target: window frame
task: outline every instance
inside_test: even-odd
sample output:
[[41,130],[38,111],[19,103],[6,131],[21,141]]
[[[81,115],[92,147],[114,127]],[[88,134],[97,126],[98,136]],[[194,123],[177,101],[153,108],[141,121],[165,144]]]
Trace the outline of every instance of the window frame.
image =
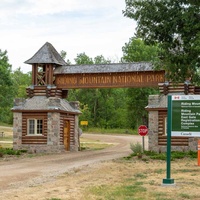
[[[28,118],[27,121],[27,135],[30,136],[40,136],[44,135],[44,119],[42,118]],[[31,129],[30,124],[31,122],[29,121],[33,120],[34,122],[33,126],[34,125],[33,129],[34,133],[30,133],[30,127]],[[41,133],[38,133],[38,129],[39,131]],[[39,126],[41,127],[38,127]]]

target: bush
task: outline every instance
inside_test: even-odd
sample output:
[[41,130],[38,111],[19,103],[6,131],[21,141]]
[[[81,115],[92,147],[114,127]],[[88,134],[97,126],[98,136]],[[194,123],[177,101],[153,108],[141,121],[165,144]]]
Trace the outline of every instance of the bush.
[[[133,157],[137,155],[143,155],[143,154],[151,159],[158,160],[166,160],[167,156],[166,152],[164,153],[159,153],[152,151],[142,151],[142,147],[140,143],[132,144],[131,142],[130,147],[133,152],[133,153],[123,159],[129,160]],[[171,160],[187,158],[197,158],[197,152],[192,151],[186,152],[172,151],[171,154]]]
[[134,144],[132,143],[130,143],[130,147],[134,154],[137,155],[142,155],[143,150],[142,145],[138,142]]
[[0,157],[3,157],[3,155],[22,155],[20,154],[25,153],[28,151],[26,150],[14,150],[11,148],[0,148]]

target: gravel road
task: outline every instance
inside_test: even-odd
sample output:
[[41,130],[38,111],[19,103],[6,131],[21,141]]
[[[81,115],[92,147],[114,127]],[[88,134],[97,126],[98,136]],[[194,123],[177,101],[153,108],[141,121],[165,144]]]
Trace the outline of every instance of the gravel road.
[[[99,163],[103,161],[110,160],[118,158],[129,155],[131,153],[130,146],[130,142],[136,143],[137,142],[141,142],[142,140],[141,136],[114,135],[88,134],[83,134],[83,138],[92,139],[108,143],[113,143],[114,145],[105,149],[101,150],[91,151],[69,152],[57,154],[37,156],[23,158],[19,158],[11,160],[0,160],[0,191],[11,191],[12,189],[34,186],[45,182],[49,182],[54,179],[61,174],[69,172],[74,169],[79,168],[86,167],[95,163]],[[145,137],[145,147],[147,144],[147,137]]]

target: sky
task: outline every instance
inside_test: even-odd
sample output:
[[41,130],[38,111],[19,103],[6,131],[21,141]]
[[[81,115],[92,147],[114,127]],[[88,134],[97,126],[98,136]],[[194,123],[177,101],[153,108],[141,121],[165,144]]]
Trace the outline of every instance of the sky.
[[9,62],[12,66],[12,70],[16,70],[19,66],[24,73],[31,71],[31,66],[23,63],[30,58],[47,42],[51,43],[59,53],[63,50],[67,52],[67,58],[74,64],[74,58],[76,58],[78,54],[85,52],[88,56],[93,58],[99,55],[103,55],[107,59],[109,59],[113,62],[118,62],[122,56],[122,47],[128,42],[130,38],[134,36],[136,26],[136,22],[133,20],[123,16],[122,12],[125,8],[125,0],[0,0],[0,48],[2,51],[7,50],[8,54]]

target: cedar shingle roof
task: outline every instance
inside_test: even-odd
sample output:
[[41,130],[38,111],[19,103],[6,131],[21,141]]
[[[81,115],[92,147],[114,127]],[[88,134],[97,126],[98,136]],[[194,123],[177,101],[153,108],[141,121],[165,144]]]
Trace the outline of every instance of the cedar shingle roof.
[[54,74],[67,74],[86,73],[109,73],[126,72],[130,72],[149,71],[155,71],[153,66],[151,63],[147,62],[135,62],[133,63],[121,63],[105,64],[87,65],[79,65],[61,66],[57,67],[54,71]]
[[54,111],[58,112],[62,111],[71,113],[80,114],[81,112],[80,110],[73,106],[72,102],[68,102],[68,101],[64,99],[54,98],[55,97],[48,98],[44,96],[34,96],[34,97],[26,99],[25,101],[24,99],[19,103],[15,103],[13,109],[12,107],[12,111],[20,110],[21,111],[30,110],[28,111],[34,110],[35,112],[38,111],[42,111],[46,110],[50,111],[54,110]]
[[24,62],[27,64],[34,64],[38,63],[41,64],[45,63],[61,65],[67,65],[66,63],[60,55],[53,46],[53,45],[47,42],[34,54],[34,56],[33,57],[26,61]]

